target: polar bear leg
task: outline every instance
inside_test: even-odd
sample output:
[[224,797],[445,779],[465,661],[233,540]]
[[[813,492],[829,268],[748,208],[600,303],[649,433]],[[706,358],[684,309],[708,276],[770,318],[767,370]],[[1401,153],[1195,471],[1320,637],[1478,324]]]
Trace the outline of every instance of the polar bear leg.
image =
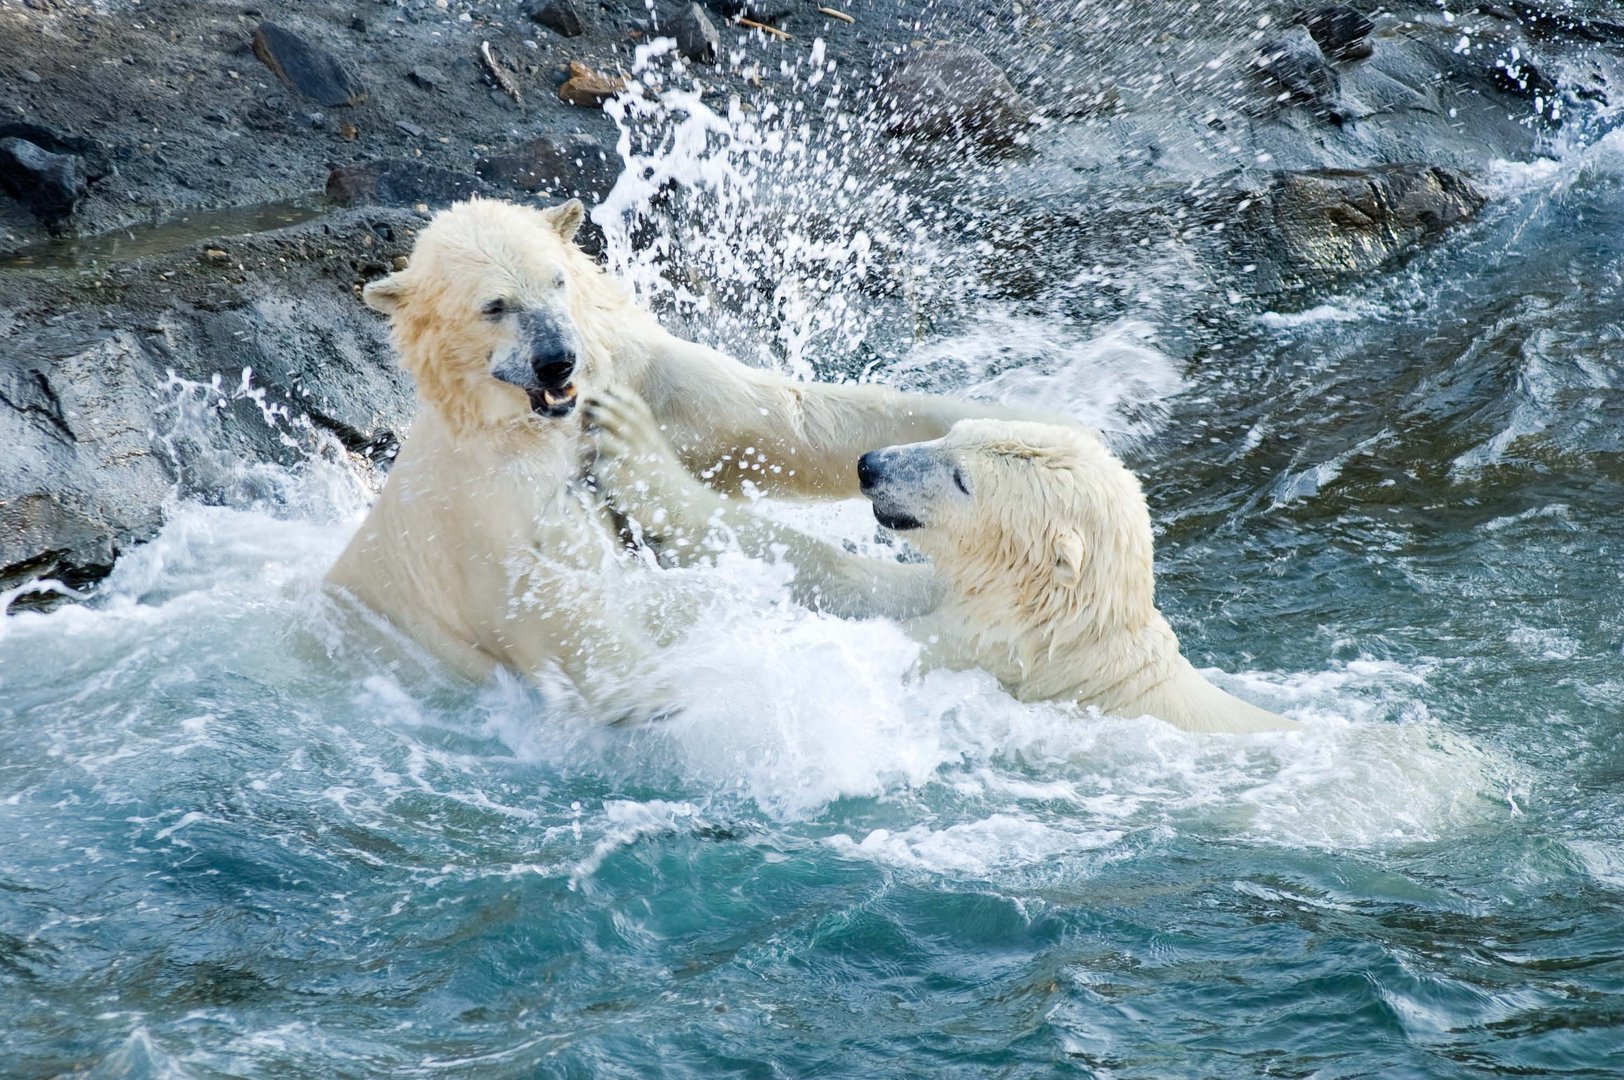
[[766,493],[821,498],[855,498],[859,493],[855,462],[865,453],[880,447],[939,438],[958,420],[973,417],[1070,422],[1062,418],[1038,417],[1000,406],[893,390],[872,384],[808,383],[744,365],[712,349],[666,335],[652,352],[635,387],[667,430],[684,465],[719,490],[736,491],[747,483]]
[[708,490],[685,470],[646,403],[629,390],[609,390],[593,396],[585,405],[588,422],[593,428],[598,455],[592,471],[606,498],[648,539],[679,560],[690,563],[735,547],[753,558],[782,558],[795,566],[794,592],[798,601],[814,609],[849,618],[874,617],[913,618],[939,606],[943,591],[930,567],[861,557],[788,527],[759,518],[737,501]]

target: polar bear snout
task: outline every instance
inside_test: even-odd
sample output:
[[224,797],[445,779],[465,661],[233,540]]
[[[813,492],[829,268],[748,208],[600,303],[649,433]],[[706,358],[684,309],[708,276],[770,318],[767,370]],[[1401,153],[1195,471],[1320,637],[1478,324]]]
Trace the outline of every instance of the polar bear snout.
[[532,357],[531,366],[539,385],[546,387],[558,387],[569,383],[576,367],[576,359],[572,352],[558,350]]
[[525,391],[533,412],[551,418],[559,418],[569,414],[576,405],[576,392],[573,381],[578,361],[573,327],[566,327],[553,317],[540,312],[528,311],[517,315],[517,332],[511,346],[500,351],[494,359],[491,370],[492,377]]
[[971,494],[963,472],[949,454],[932,442],[891,447],[866,453],[857,461],[860,490],[872,502],[877,522],[894,530],[911,530],[941,524],[942,511],[950,504],[969,500]]
[[883,467],[881,463],[880,451],[873,451],[863,455],[858,461],[858,475],[860,488],[865,494],[880,484],[883,474]]

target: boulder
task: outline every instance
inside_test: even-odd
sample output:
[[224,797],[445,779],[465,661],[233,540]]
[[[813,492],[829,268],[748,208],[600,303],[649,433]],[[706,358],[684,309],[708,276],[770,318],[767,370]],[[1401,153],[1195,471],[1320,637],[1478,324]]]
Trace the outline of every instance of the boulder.
[[87,181],[80,171],[78,159],[73,155],[54,153],[24,138],[0,138],[0,187],[26,207],[51,231],[59,231],[86,192]]
[[620,162],[615,153],[593,137],[583,134],[565,134],[535,138],[523,143],[511,153],[482,159],[476,167],[477,176],[490,182],[507,184],[528,191],[559,197],[579,197],[597,200],[613,186],[618,176]]
[[386,160],[351,164],[332,169],[326,184],[326,196],[345,206],[365,204],[392,206],[411,206],[418,203],[445,204],[480,193],[484,190],[477,178],[414,160]]
[[574,0],[533,0],[525,6],[525,14],[534,22],[552,30],[561,36],[569,38],[580,36],[590,24],[590,19],[583,19],[581,11]]
[[1372,271],[1478,213],[1486,200],[1459,172],[1429,164],[1400,164],[1361,170],[1319,170],[1277,173],[1260,189],[1232,191],[1212,208],[1211,220],[1226,222],[1225,234],[1234,246],[1233,258],[1259,266],[1259,280],[1283,288],[1331,283],[1343,277]]
[[42,576],[79,589],[106,573],[121,550],[154,534],[162,521],[162,504],[173,489],[173,474],[150,440],[152,387],[159,377],[153,361],[134,334],[122,330],[95,336],[50,330],[10,342],[0,362],[0,439],[8,449],[0,458],[0,589],[12,588]]
[[762,2],[755,0],[706,0],[706,5],[719,15],[728,20],[744,17],[760,23],[774,23],[796,12],[796,6],[786,0],[766,0]]
[[1022,140],[1035,110],[1012,86],[1002,71],[980,52],[966,46],[951,44],[917,50],[907,55],[886,76],[879,92],[879,106],[890,134],[927,140],[968,138],[985,147],[1010,146]]
[[1299,26],[1265,43],[1259,50],[1257,64],[1262,73],[1283,91],[1290,101],[1308,107],[1317,114],[1340,124],[1344,118],[1340,102],[1340,79],[1309,30]]
[[354,106],[367,98],[367,91],[356,76],[333,54],[307,41],[290,30],[267,21],[260,24],[254,32],[252,43],[254,53],[285,86],[325,107]]
[[1299,12],[1297,17],[1325,56],[1336,60],[1349,61],[1367,58],[1373,54],[1374,48],[1369,36],[1374,32],[1374,23],[1361,12],[1347,4],[1328,4]]
[[690,3],[684,7],[671,28],[680,54],[689,61],[707,65],[716,63],[721,54],[721,44],[719,34],[715,26],[698,3]]

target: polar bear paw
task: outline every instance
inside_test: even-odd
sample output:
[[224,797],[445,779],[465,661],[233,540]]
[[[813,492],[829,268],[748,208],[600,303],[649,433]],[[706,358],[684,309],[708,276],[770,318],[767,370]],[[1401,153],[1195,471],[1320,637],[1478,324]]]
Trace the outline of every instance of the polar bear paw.
[[595,394],[584,404],[584,415],[596,449],[596,458],[589,471],[609,505],[630,520],[652,541],[671,544],[705,531],[721,499],[687,472],[648,406],[639,395],[627,389],[609,388]]

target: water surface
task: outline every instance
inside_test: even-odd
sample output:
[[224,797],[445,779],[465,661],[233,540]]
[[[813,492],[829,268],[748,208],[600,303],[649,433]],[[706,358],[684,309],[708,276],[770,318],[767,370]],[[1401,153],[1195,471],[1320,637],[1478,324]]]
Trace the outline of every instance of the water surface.
[[[219,507],[178,499],[158,540],[127,555],[93,602],[0,621],[0,1025],[17,1075],[167,1076],[1351,1076],[1616,1075],[1624,1044],[1624,580],[1618,314],[1624,288],[1624,157],[1606,141],[1540,166],[1501,169],[1491,211],[1432,252],[1326,298],[1233,309],[1215,331],[1194,333],[1159,316],[1090,321],[1090,293],[1058,286],[1027,302],[964,303],[913,344],[875,343],[898,309],[853,290],[837,319],[805,293],[769,296],[777,321],[716,320],[711,332],[792,370],[828,374],[858,360],[893,380],[1063,408],[1105,430],[1144,478],[1160,534],[1160,599],[1194,660],[1227,686],[1303,722],[1295,733],[1220,737],[1009,698],[984,674],[915,671],[916,648],[895,626],[811,616],[785,600],[782,569],[733,560],[671,580],[703,607],[705,626],[666,655],[680,713],[655,727],[606,730],[513,682],[470,688],[352,633],[315,587],[362,514],[375,481],[332,452],[259,478],[257,498]],[[827,534],[873,540],[861,506],[799,513]],[[844,260],[810,243],[776,248],[792,268]],[[720,260],[704,264],[724,286],[755,287]],[[624,270],[651,290],[648,266],[621,248]],[[935,296],[972,284],[926,279]]]

